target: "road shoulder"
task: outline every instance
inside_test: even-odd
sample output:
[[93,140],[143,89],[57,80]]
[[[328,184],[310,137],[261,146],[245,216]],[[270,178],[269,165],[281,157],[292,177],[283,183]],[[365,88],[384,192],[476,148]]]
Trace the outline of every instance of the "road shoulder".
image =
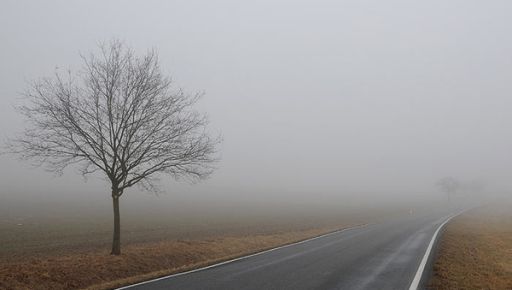
[[512,289],[512,214],[509,206],[501,205],[491,205],[468,211],[455,218],[447,225],[440,241],[439,246],[433,268],[433,275],[427,288],[439,290],[456,289]]

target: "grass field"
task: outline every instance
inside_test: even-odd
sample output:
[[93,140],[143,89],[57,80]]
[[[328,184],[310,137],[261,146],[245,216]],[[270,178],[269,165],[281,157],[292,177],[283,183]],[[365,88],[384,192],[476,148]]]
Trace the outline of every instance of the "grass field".
[[472,210],[457,217],[447,225],[439,246],[439,251],[434,266],[434,273],[429,288],[438,290],[459,289],[484,289],[507,290],[512,289],[512,217],[511,204],[496,206],[487,206]]
[[80,203],[75,200],[64,202],[44,199],[0,204],[0,289],[106,289],[202,266],[305,239],[335,230],[361,224],[379,221],[384,218],[408,213],[413,204],[403,203],[398,207],[394,204],[389,206],[341,202],[315,205],[311,203],[283,203],[259,202],[232,203],[209,201],[177,201],[163,197],[149,198],[143,203],[130,198],[123,204],[121,213],[122,255],[117,258],[109,255],[112,236],[112,212],[110,201],[94,203],[84,200]]
[[0,289],[109,289],[113,287],[198,267],[277,246],[301,240],[328,232],[338,228],[325,227],[316,229],[281,232],[262,234],[231,236],[218,236],[207,239],[191,240],[176,240],[131,244],[123,248],[123,255],[116,257],[109,256],[107,251],[91,251],[80,254],[62,254],[53,256],[28,258],[23,261],[0,263]]
[[77,209],[66,213],[56,210],[46,214],[16,215],[3,215],[0,222],[0,289],[106,289],[202,266],[281,245],[298,241],[345,227],[374,221],[378,216],[389,215],[391,211],[375,212],[342,210],[338,213],[318,213],[268,211],[240,212],[178,214],[145,210],[141,212],[127,210],[122,221],[122,255],[118,257],[109,256],[109,250],[112,234],[110,212],[82,213]]

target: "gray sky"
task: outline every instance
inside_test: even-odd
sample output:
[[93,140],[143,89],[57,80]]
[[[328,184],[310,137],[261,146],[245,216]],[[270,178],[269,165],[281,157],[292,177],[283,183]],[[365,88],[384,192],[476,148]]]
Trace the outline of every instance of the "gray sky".
[[[512,171],[512,22],[510,1],[191,1],[4,1],[0,10],[0,131],[3,138],[21,130],[23,123],[12,108],[19,100],[28,80],[53,74],[55,67],[77,69],[80,65],[79,53],[94,50],[98,41],[120,38],[141,53],[152,46],[159,51],[162,68],[172,76],[178,86],[190,92],[203,91],[207,94],[198,107],[210,115],[212,132],[221,132],[224,137],[222,160],[216,173],[206,182],[194,187],[165,180],[162,187],[174,197],[193,193],[197,196],[237,196],[242,199],[259,197],[263,199],[290,196],[324,198],[358,192],[411,193],[435,191],[433,184],[440,177],[451,175],[464,180],[482,179],[497,189],[509,189]],[[109,195],[102,182],[93,178],[86,183],[71,170],[61,179],[5,156],[0,156],[0,196],[25,195]]]

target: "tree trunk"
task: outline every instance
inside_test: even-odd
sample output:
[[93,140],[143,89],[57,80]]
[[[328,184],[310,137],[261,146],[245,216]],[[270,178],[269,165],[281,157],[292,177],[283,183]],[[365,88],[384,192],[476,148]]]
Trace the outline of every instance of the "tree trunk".
[[121,254],[120,233],[120,218],[119,201],[119,197],[118,195],[113,193],[112,197],[113,199],[114,222],[114,228],[113,239],[111,255],[119,255]]

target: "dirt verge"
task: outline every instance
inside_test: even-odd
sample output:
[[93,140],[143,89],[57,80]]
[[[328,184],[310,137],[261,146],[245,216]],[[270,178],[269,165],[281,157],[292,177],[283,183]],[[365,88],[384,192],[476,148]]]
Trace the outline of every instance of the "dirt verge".
[[439,250],[434,265],[433,276],[429,285],[429,289],[443,290],[452,289],[492,289],[501,290],[512,289],[512,213],[510,205],[501,205],[497,206],[487,206],[471,210],[455,218],[447,225],[439,245]]

